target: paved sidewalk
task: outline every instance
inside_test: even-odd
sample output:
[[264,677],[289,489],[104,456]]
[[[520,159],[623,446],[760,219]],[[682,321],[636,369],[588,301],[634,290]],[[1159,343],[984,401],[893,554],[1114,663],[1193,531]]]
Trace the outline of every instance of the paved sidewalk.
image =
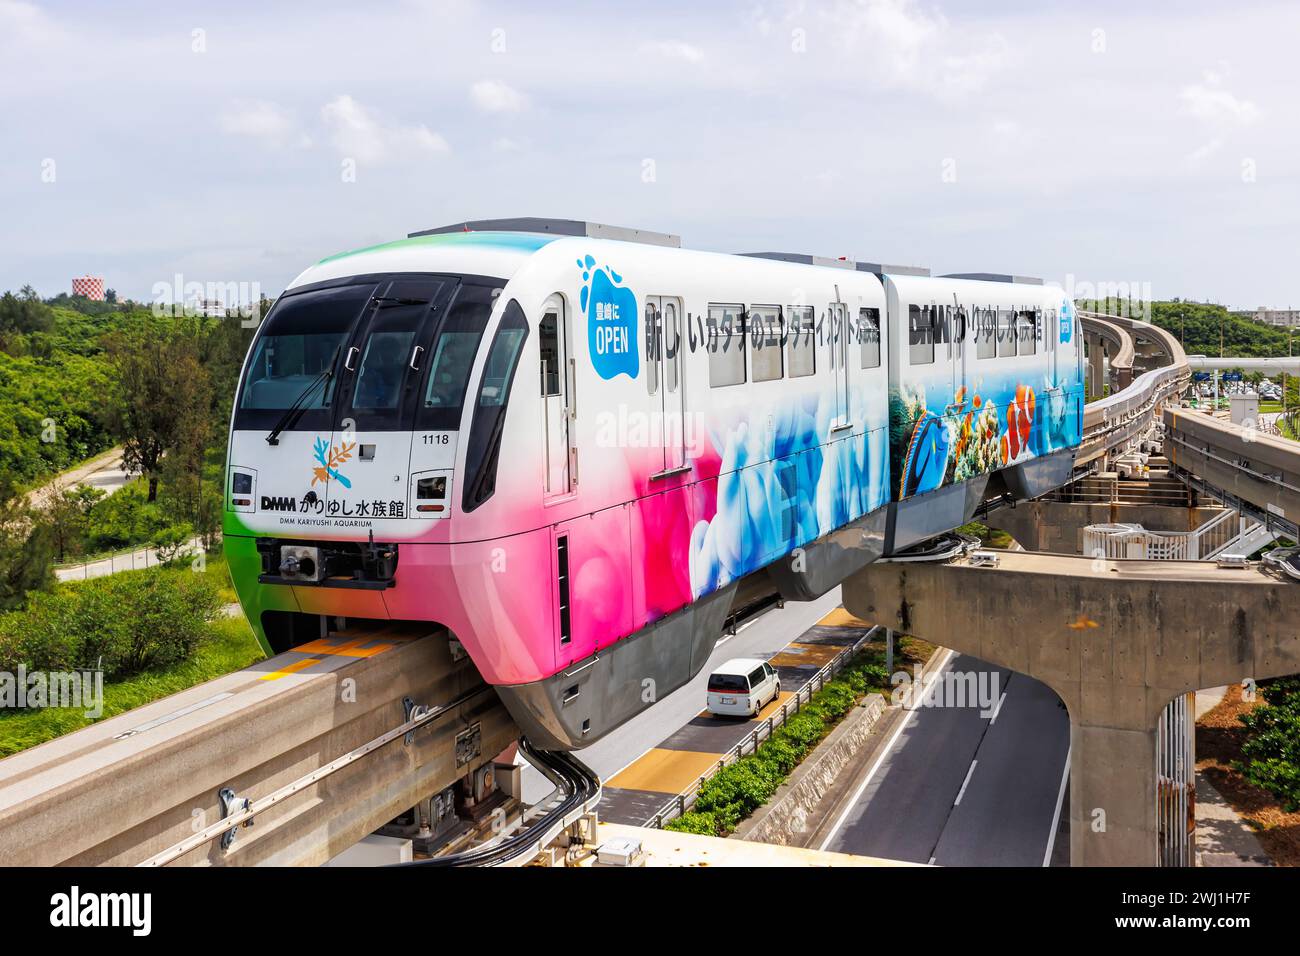
[[29,493],[29,503],[36,508],[43,507],[56,487],[72,488],[82,484],[101,489],[110,495],[119,489],[131,478],[123,468],[123,450],[119,445],[76,467],[61,473],[48,482]]
[[1196,782],[1196,826],[1197,866],[1271,866],[1272,862],[1261,846],[1251,827],[1242,820],[1222,796],[1202,774],[1198,774]]
[[[76,565],[57,568],[55,572],[58,581],[82,580],[104,576],[124,571],[137,570],[156,566],[163,562],[159,560],[155,547],[143,547],[130,551]],[[203,550],[202,538],[196,536],[186,544],[191,558]]]

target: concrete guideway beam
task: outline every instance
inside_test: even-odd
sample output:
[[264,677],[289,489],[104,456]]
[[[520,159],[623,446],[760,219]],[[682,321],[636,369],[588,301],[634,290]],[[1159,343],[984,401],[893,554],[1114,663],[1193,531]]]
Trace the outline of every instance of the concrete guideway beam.
[[1102,342],[1107,346],[1104,358],[1108,358],[1111,392],[1115,393],[1127,388],[1132,384],[1135,350],[1133,337],[1128,330],[1109,320],[1095,317],[1084,318],[1084,328],[1089,350],[1089,363],[1092,386],[1091,393],[1099,398],[1104,392],[1097,386],[1105,380],[1105,368],[1107,363],[1103,362]]
[[1232,499],[1251,505],[1264,516],[1276,516],[1293,527],[1300,524],[1300,443],[1238,425],[1202,412],[1183,409],[1164,409],[1165,436],[1164,451],[1174,468],[1195,476]]
[[[0,865],[134,865],[222,819],[218,790],[229,786],[239,797],[260,798],[403,723],[405,696],[427,706],[453,700],[483,685],[469,658],[453,661],[445,632],[389,624],[335,634],[0,761]],[[177,861],[189,865],[318,865],[428,796],[487,763],[518,737],[518,730],[490,687],[446,716],[416,731],[410,746],[398,740],[284,800],[241,829],[229,851],[214,840]],[[478,723],[477,754],[457,765],[456,736]]]
[[1034,677],[1050,686],[1064,701],[1071,719],[1071,864],[1154,866],[1157,861],[1156,774],[1156,727],[1164,707],[1178,695],[1201,688],[1300,672],[1300,608],[1293,582],[1258,569],[1223,569],[1202,562],[1104,561],[1084,557],[1001,552],[998,568],[976,567],[964,561],[954,563],[872,564],[844,582],[844,607],[854,615]]
[[1145,432],[1166,401],[1180,395],[1191,381],[1185,354],[1177,339],[1159,327],[1141,321],[1115,316],[1099,316],[1092,313],[1080,313],[1086,336],[1109,325],[1124,332],[1132,339],[1140,335],[1168,358],[1170,364],[1144,372],[1132,379],[1129,385],[1105,398],[1089,402],[1084,409],[1084,436],[1076,455],[1076,467],[1083,467],[1116,451],[1122,451]]

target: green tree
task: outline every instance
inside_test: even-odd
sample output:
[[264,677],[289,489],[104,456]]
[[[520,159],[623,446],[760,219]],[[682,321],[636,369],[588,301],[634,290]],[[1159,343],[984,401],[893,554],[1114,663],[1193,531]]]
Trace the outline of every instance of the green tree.
[[163,457],[170,451],[186,447],[197,430],[194,418],[207,419],[210,411],[209,378],[199,359],[198,343],[193,327],[145,317],[138,318],[131,328],[108,335],[106,346],[114,384],[108,410],[109,425],[123,445],[126,469],[140,473],[148,480],[148,502],[156,501]]
[[47,589],[53,585],[54,577],[52,569],[54,553],[50,529],[29,506],[25,496],[19,493],[7,479],[0,479],[0,609],[8,609],[22,605],[31,591]]
[[59,484],[55,486],[47,496],[43,509],[44,519],[50,529],[58,561],[63,562],[68,554],[76,554],[84,551],[90,515],[96,502],[106,495],[103,491],[83,484],[70,487]]

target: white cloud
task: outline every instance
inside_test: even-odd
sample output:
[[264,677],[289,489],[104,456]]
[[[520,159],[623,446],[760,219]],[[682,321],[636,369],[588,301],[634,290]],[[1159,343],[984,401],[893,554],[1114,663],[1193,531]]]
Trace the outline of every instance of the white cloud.
[[[916,0],[838,0],[827,7],[810,9],[798,0],[788,0],[779,18],[786,28],[811,27],[809,44],[818,43],[820,37],[828,37],[830,43],[852,54],[874,84],[885,88],[911,90],[943,98],[959,98],[978,91],[997,73],[1009,66],[1009,45],[999,32],[956,31],[940,10],[922,8]],[[764,11],[754,18],[763,33],[772,30],[773,17]]]
[[1211,156],[1218,152],[1223,146],[1223,139],[1216,138],[1198,147],[1189,154],[1187,158],[1189,164],[1193,166],[1197,166],[1203,163]]
[[444,138],[423,125],[404,126],[396,125],[385,125],[350,95],[342,94],[322,108],[322,116],[331,133],[333,143],[343,155],[364,162],[377,164],[394,160],[398,161],[422,154],[449,152],[449,146]]
[[1251,125],[1259,119],[1261,112],[1254,102],[1237,97],[1223,86],[1227,71],[1207,71],[1204,75],[1204,82],[1187,85],[1180,92],[1184,112],[1200,120],[1216,124],[1226,124]]
[[470,89],[471,98],[476,107],[485,112],[519,112],[527,106],[527,97],[504,82],[491,80],[483,80],[474,83]]
[[500,153],[511,153],[521,151],[522,145],[517,141],[508,137],[499,137],[492,142],[492,151]]
[[0,0],[0,24],[3,28],[2,32],[25,42],[48,38],[56,34],[57,30],[41,10],[34,5],[16,0]]
[[295,145],[303,148],[311,145],[311,138],[299,129],[297,121],[286,111],[275,103],[261,100],[235,102],[220,115],[218,122],[221,131],[234,135],[251,137],[271,146]]
[[647,42],[641,47],[644,51],[662,56],[666,58],[679,60],[692,63],[698,63],[703,61],[704,55],[703,51],[697,47],[682,41],[670,40],[666,41]]

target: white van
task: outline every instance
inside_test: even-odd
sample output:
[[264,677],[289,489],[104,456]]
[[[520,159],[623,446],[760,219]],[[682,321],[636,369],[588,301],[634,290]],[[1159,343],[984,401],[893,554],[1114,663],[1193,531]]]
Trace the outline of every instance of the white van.
[[728,661],[712,672],[708,679],[707,710],[714,715],[752,717],[768,704],[777,699],[780,692],[780,682],[776,670],[764,660],[749,658],[739,658]]

